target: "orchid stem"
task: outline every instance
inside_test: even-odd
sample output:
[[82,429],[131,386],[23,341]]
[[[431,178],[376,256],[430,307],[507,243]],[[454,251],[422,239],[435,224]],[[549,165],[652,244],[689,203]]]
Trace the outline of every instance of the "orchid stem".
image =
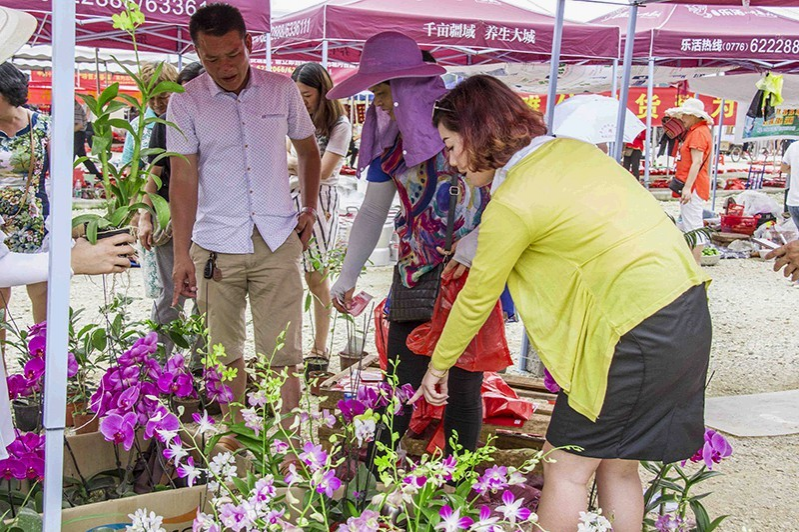
[[11,479],[7,479],[7,495],[9,504],[11,509],[12,517],[13,518],[17,517],[16,516],[15,506],[13,500],[11,492]]

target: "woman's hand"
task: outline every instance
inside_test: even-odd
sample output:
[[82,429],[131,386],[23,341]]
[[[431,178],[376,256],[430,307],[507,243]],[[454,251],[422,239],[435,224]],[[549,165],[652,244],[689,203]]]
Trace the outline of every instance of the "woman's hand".
[[409,401],[409,404],[414,404],[423,396],[428,403],[434,406],[441,406],[447,404],[448,396],[448,371],[442,373],[429,366],[428,369],[422,380],[420,387]]
[[[461,263],[454,259],[450,259],[447,263],[442,273],[442,276],[450,276],[450,272],[453,280],[461,277],[469,268],[467,265]],[[436,247],[436,249],[441,255],[453,257],[456,249],[457,243],[454,243],[450,252],[448,254],[443,247]]]
[[680,203],[684,205],[690,203],[690,202],[692,198],[692,193],[690,189],[686,186],[687,187],[684,187],[681,194]]
[[352,303],[352,300],[355,289],[354,287],[340,294],[337,293],[335,284],[331,291],[331,297],[333,306],[341,313],[345,314],[349,314]]

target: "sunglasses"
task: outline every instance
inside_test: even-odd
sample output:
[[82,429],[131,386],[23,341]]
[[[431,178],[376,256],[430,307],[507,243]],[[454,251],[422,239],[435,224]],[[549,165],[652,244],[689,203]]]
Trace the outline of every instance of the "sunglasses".
[[436,111],[437,110],[450,113],[454,113],[455,111],[454,109],[448,108],[441,105],[442,99],[435,101],[432,108],[431,119],[433,119]]

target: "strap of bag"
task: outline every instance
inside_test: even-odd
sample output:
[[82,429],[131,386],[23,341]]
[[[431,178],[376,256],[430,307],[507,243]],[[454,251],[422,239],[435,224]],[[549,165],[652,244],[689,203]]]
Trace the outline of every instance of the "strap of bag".
[[457,173],[453,173],[450,181],[449,194],[449,206],[447,216],[447,224],[445,240],[445,251],[446,253],[445,262],[448,261],[451,256],[450,252],[452,248],[454,228],[455,214],[459,190]]

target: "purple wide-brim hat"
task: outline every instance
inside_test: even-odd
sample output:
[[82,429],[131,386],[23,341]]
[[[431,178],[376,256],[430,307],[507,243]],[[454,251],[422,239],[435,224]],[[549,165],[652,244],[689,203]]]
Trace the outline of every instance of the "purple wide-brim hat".
[[421,51],[413,39],[399,32],[389,31],[380,33],[371,37],[365,42],[359,65],[358,71],[338,84],[327,93],[327,99],[336,99],[350,97],[380,83],[397,78],[415,78],[439,76],[446,73],[446,69],[441,66],[423,61]]

